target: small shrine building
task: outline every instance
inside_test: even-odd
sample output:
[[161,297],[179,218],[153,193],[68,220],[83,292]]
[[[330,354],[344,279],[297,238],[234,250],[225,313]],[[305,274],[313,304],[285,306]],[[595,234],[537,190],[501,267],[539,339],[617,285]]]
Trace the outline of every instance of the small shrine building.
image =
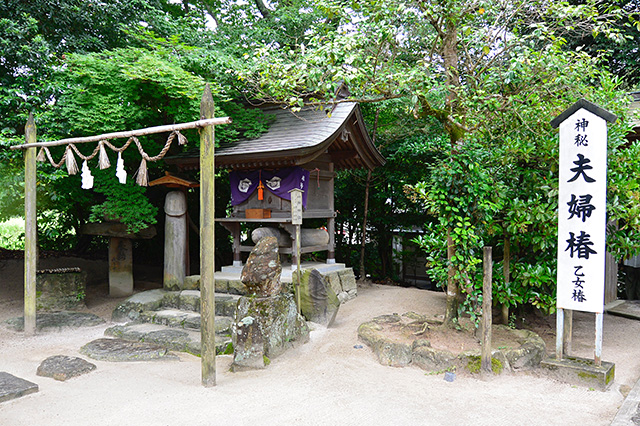
[[[228,217],[220,217],[215,220],[229,230],[233,238],[233,266],[242,266],[242,252],[250,252],[253,246],[241,244],[241,223],[252,223],[282,233],[280,253],[292,255],[295,264],[295,228],[292,224],[290,189],[296,188],[303,189],[303,219],[326,219],[326,237],[312,233],[302,233],[301,253],[327,251],[327,263],[335,263],[335,232],[334,181],[337,170],[362,168],[373,169],[384,164],[385,160],[372,142],[365,127],[361,110],[357,103],[344,101],[345,89],[343,85],[338,91],[335,102],[322,107],[306,107],[296,113],[273,105],[261,107],[262,111],[274,119],[268,131],[256,139],[244,139],[221,145],[215,152],[215,167],[230,169],[230,180],[233,210]],[[182,172],[199,169],[199,157],[197,153],[187,154],[166,159],[166,163],[174,165]]]

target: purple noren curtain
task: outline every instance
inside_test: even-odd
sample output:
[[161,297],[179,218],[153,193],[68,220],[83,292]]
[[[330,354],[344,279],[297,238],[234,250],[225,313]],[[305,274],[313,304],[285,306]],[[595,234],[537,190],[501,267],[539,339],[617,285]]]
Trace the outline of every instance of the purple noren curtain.
[[247,171],[232,171],[230,174],[230,183],[231,189],[232,205],[238,205],[246,201],[257,188],[261,179],[264,187],[275,195],[283,199],[291,201],[289,192],[291,189],[298,188],[303,190],[303,207],[306,208],[310,172],[300,167],[291,167],[277,170]]

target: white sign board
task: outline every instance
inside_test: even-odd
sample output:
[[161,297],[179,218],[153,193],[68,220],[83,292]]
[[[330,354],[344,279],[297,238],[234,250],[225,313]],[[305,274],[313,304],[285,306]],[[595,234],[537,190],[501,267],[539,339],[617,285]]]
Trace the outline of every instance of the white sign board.
[[584,108],[579,108],[560,123],[558,226],[557,306],[560,309],[564,309],[602,313],[604,304],[605,258],[606,210],[607,140],[607,127],[606,120]]
[[302,225],[302,218],[303,202],[302,197],[303,191],[299,189],[295,188],[290,191],[291,198],[291,202],[292,224],[295,225]]

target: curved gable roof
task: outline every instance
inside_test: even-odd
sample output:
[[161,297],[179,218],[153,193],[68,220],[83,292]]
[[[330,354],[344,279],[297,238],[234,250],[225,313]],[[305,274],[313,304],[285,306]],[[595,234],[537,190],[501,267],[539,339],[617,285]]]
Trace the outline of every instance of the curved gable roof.
[[[275,119],[268,131],[255,139],[244,139],[222,145],[216,149],[215,156],[216,167],[236,169],[278,168],[292,166],[301,166],[326,153],[330,155],[337,169],[367,168],[372,169],[385,163],[384,159],[371,141],[366,130],[359,105],[352,102],[340,102],[332,108],[306,107],[295,113],[276,106],[271,106],[260,108],[267,114],[274,115]],[[198,167],[197,154],[167,158],[167,163],[176,164],[184,169]]]

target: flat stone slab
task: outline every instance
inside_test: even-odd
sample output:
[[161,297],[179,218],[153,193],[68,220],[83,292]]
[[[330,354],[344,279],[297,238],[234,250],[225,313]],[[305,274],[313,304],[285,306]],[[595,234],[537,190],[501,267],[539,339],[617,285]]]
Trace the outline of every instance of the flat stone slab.
[[160,360],[178,360],[177,356],[170,353],[167,349],[155,344],[140,342],[135,342],[119,339],[101,338],[88,343],[80,349],[81,353],[94,359],[106,361],[121,362],[139,361]]
[[640,300],[619,300],[605,306],[605,311],[606,313],[636,320],[640,320]]
[[70,378],[80,376],[96,369],[96,365],[89,362],[81,358],[61,355],[56,355],[48,358],[43,361],[38,368],[36,373],[38,376],[49,377],[59,381],[65,381]]
[[[89,327],[104,324],[105,320],[94,314],[66,311],[59,311],[61,312],[38,313],[36,317],[36,329],[40,331],[67,328]],[[24,331],[24,317],[16,317],[5,321],[8,327],[17,331]]]
[[548,370],[548,375],[555,379],[566,383],[588,387],[603,391],[607,390],[613,381],[615,374],[615,364],[603,361],[601,367],[595,366],[593,359],[588,359],[576,357],[566,357],[559,361],[554,358],[545,359],[541,362],[540,366]]
[[[201,351],[201,332],[189,329],[176,328],[158,324],[146,323],[129,323],[129,324],[113,326],[105,330],[105,335],[136,342],[145,342],[152,343],[171,350],[190,353],[196,355],[200,355]],[[228,349],[231,342],[231,336],[216,334],[216,352],[219,354],[225,353]]]
[[[144,321],[141,316],[144,312],[157,311],[168,309],[178,309],[186,311],[200,312],[200,290],[167,291],[162,289],[155,289],[148,291],[138,293],[130,297],[116,307],[112,314],[112,321],[117,322]],[[238,295],[224,294],[215,293],[215,307],[216,315],[233,317],[239,297]]]
[[0,402],[2,402],[18,398],[38,391],[39,389],[37,384],[28,381],[17,377],[5,372],[0,372]]

